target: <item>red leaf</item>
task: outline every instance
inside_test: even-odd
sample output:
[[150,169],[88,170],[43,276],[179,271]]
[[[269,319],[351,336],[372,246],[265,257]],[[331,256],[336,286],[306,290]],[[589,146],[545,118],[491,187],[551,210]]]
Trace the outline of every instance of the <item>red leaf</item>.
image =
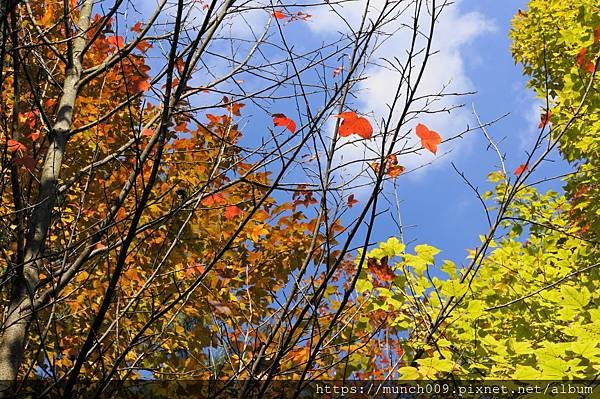
[[124,41],[122,36],[110,36],[105,39],[105,40],[107,44],[118,48],[123,48],[124,46]]
[[367,264],[369,272],[373,273],[379,280],[386,282],[391,282],[395,277],[394,273],[388,264],[388,257],[386,256],[378,260],[374,258],[368,258]]
[[153,129],[145,128],[144,130],[143,128],[141,135],[146,137],[150,137],[154,135],[154,131]]
[[421,143],[422,147],[428,150],[434,154],[436,154],[437,150],[437,146],[441,143],[441,136],[437,132],[430,130],[423,124],[418,124],[416,128],[416,135],[421,139]]
[[288,129],[291,133],[295,133],[296,129],[296,124],[294,121],[283,114],[278,113],[278,114],[272,114],[274,126],[282,126]]
[[33,141],[37,141],[39,139],[40,135],[39,130],[38,132],[34,132],[27,136],[27,138],[31,139]]
[[550,111],[541,114],[540,119],[540,123],[538,127],[541,129],[545,127],[550,121],[551,115],[552,117],[552,112]]
[[355,112],[348,111],[340,114],[334,117],[343,119],[339,127],[339,135],[342,137],[346,137],[352,134],[356,134],[365,139],[370,139],[373,133],[373,129],[370,123],[367,119],[363,117],[359,117]]
[[226,209],[224,215],[226,219],[231,219],[237,216],[243,215],[243,211],[236,205],[230,205],[226,207]]
[[7,142],[7,148],[8,152],[24,151],[28,148],[23,144],[18,141],[10,139]]
[[528,165],[526,164],[521,164],[515,169],[514,174],[514,175],[519,176],[528,169]]
[[277,19],[284,19],[286,18],[286,14],[284,12],[277,10],[279,11],[275,11],[271,14]]
[[348,197],[347,201],[349,209],[350,208],[352,208],[355,204],[359,202],[359,201],[355,199],[354,194],[352,194]]

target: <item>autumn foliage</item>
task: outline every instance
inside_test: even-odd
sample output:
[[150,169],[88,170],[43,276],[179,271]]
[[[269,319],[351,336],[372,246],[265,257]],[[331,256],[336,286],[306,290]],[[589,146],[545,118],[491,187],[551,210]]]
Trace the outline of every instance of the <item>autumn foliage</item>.
[[[457,133],[442,125],[437,132],[424,125],[439,126],[432,116],[441,111],[419,96],[421,80],[404,77],[406,71],[421,77],[431,55],[434,26],[445,5],[430,10],[426,1],[409,5],[416,15],[426,16],[433,31],[411,30],[414,45],[406,59],[393,58],[398,98],[384,113],[366,108],[356,96],[374,58],[386,25],[403,15],[391,1],[374,8],[379,17],[316,47],[295,44],[322,9],[336,9],[337,4],[239,6],[236,2],[182,1],[148,5],[134,2],[56,1],[10,2],[1,6],[0,127],[0,255],[2,323],[0,330],[0,392],[31,389],[31,381],[51,382],[43,388],[64,397],[90,397],[119,392],[121,382],[140,379],[236,382],[236,397],[261,397],[280,380],[296,380],[298,394],[304,382],[322,379],[442,378],[452,374],[473,377],[478,370],[494,377],[541,376],[551,366],[537,360],[520,367],[516,359],[527,352],[545,350],[561,339],[558,334],[522,337],[527,344],[486,338],[486,347],[471,345],[469,339],[482,329],[500,327],[505,316],[516,330],[525,324],[524,313],[489,310],[507,308],[505,295],[528,296],[527,283],[543,290],[540,281],[531,282],[540,258],[550,262],[548,282],[579,271],[567,264],[575,259],[590,267],[598,226],[590,219],[597,190],[595,130],[579,141],[580,117],[570,119],[572,89],[583,96],[583,81],[597,75],[598,30],[590,30],[585,42],[570,43],[558,71],[570,70],[570,83],[553,87],[556,100],[570,99],[541,113],[539,130],[556,140],[567,160],[582,160],[580,174],[570,180],[568,200],[554,193],[543,195],[524,184],[539,163],[531,156],[513,171],[493,171],[488,177],[494,188],[478,197],[498,211],[480,245],[462,268],[437,256],[440,251],[433,246],[408,244],[394,237],[377,244],[379,222],[403,228],[399,212],[390,211],[390,196],[406,175],[419,169],[406,160],[427,153],[428,161],[441,159],[438,150],[475,129]],[[592,278],[582,277],[582,286],[564,285],[548,301],[560,304],[563,333],[574,338],[598,318],[591,308],[598,286]],[[474,359],[482,352],[489,358],[495,349],[511,363],[500,371]],[[528,266],[510,273],[499,267],[518,259]],[[590,361],[571,373],[578,376],[596,366]],[[569,349],[584,360],[584,342]],[[530,218],[532,223],[525,241],[521,222]],[[482,297],[470,301],[468,281]],[[546,302],[538,303],[542,313],[554,309]],[[515,24],[527,24],[530,17],[524,13]],[[533,57],[526,53],[521,61],[530,66]],[[561,125],[579,128],[559,134]],[[530,203],[535,203],[540,212],[532,215]],[[594,127],[598,118],[586,116]],[[565,323],[573,315],[577,325]]]

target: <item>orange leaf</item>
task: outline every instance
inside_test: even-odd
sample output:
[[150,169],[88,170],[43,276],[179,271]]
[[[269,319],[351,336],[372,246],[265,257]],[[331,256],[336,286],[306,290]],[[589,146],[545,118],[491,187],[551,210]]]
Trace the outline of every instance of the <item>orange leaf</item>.
[[130,30],[134,32],[139,33],[142,31],[142,23],[139,21],[133,25],[130,29]]
[[202,274],[205,270],[205,266],[199,263],[192,263],[194,264],[189,264],[187,265],[185,274],[189,276],[191,275],[198,274]]
[[417,136],[421,139],[421,143],[422,147],[428,150],[434,154],[436,154],[437,150],[437,146],[441,143],[441,136],[437,132],[430,130],[423,124],[418,124],[416,128],[416,132]]
[[211,124],[212,123],[216,124],[220,123],[223,118],[223,116],[218,116],[211,114],[206,114],[207,117]]
[[580,67],[589,73],[594,73],[595,69],[595,63],[587,58],[587,49],[585,48],[581,48],[578,53],[576,57],[576,62],[579,66]]
[[356,134],[365,139],[370,139],[373,133],[373,129],[370,123],[367,119],[363,117],[359,117],[355,112],[347,111],[335,116],[337,118],[341,118],[342,121],[339,127],[339,135],[342,137],[346,137],[352,134]]
[[357,203],[359,202],[359,201],[355,199],[354,194],[352,194],[348,197],[347,204],[348,202],[348,207],[351,208]]
[[594,32],[594,43],[600,43],[600,25],[599,25],[595,27]]
[[391,282],[395,277],[392,269],[388,264],[388,257],[386,256],[378,260],[374,258],[368,258],[367,264],[369,272],[373,273],[379,280],[387,282]]
[[201,204],[205,206],[220,205],[226,204],[227,201],[225,199],[222,193],[216,193],[211,195],[204,198],[201,202]]
[[149,43],[145,40],[141,40],[136,46],[136,48],[145,53],[147,50],[153,47],[152,44]]
[[51,3],[45,7],[45,12],[41,19],[40,18],[39,22],[43,27],[47,27],[49,26],[51,22],[55,12],[54,7]]
[[230,205],[226,207],[226,209],[224,215],[226,219],[231,219],[237,216],[243,215],[243,211],[236,205]]
[[294,121],[283,114],[278,113],[278,114],[272,114],[274,126],[282,126],[288,129],[291,133],[295,133],[296,129],[296,124]]
[[519,176],[528,169],[528,165],[526,164],[521,164],[515,169],[514,174],[514,175]]
[[8,152],[24,151],[28,148],[23,144],[18,141],[10,139],[7,142],[7,148]]
[[184,132],[188,131],[187,124],[187,122],[181,122],[175,127],[175,131],[180,132]]
[[400,165],[393,165],[395,166],[390,166],[387,171],[387,173],[390,177],[395,178],[397,177],[405,171],[405,167]]
[[179,73],[180,74],[182,74],[184,70],[186,63],[182,58],[177,58],[175,62],[175,67]]
[[141,92],[147,91],[151,86],[151,85],[148,80],[141,80],[143,81],[138,82],[136,86],[137,89]]
[[277,19],[285,19],[286,17],[285,13],[282,13],[284,12],[277,10],[279,11],[275,11],[271,14]]
[[144,130],[143,128],[141,135],[146,137],[150,137],[153,136],[154,132],[154,130],[153,129],[145,128]]
[[240,109],[244,107],[245,107],[246,104],[241,103],[229,103],[230,102],[229,98],[225,96],[223,98],[223,102],[228,104],[225,106],[227,110],[236,116],[240,116]]
[[124,46],[124,41],[122,36],[110,36],[105,39],[105,40],[107,44],[118,48],[123,48]]

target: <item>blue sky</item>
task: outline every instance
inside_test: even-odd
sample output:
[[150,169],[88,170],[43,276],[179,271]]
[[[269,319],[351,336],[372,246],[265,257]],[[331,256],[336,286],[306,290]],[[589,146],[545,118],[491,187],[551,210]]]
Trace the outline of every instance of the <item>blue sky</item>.
[[[484,123],[509,113],[509,115],[489,128],[489,132],[499,143],[501,150],[506,153],[506,162],[509,173],[526,160],[527,150],[536,135],[540,112],[539,103],[527,87],[519,65],[515,65],[511,55],[508,34],[512,17],[527,4],[525,0],[457,0],[442,13],[433,48],[440,51],[430,61],[422,89],[426,93],[436,92],[441,85],[451,81],[451,89],[458,91],[477,91],[475,95],[444,100],[443,105],[450,106],[465,104],[464,108],[451,113],[420,117],[418,122],[423,122],[446,138],[458,133],[466,127],[476,125],[471,109],[475,107]],[[480,131],[474,131],[461,140],[441,145],[436,157],[422,150],[417,156],[403,157],[399,162],[409,170],[425,163],[434,162],[429,166],[402,176],[397,181],[406,242],[415,244],[426,243],[442,249],[441,257],[461,263],[465,260],[466,250],[479,244],[479,235],[485,233],[487,225],[484,212],[477,198],[451,166],[452,161],[482,192],[491,187],[486,183],[486,174],[499,169],[497,158]],[[297,51],[317,46],[322,42],[335,41],[344,25],[335,23],[335,17],[326,6],[320,10],[311,8],[312,20],[285,24],[281,27]],[[253,106],[248,100],[238,121],[245,136],[243,144],[257,145],[258,140],[268,136],[267,128],[272,128],[270,113],[284,112],[302,125],[301,115],[295,115],[295,102],[291,100],[273,100],[263,109]],[[353,107],[370,117],[375,124],[384,115],[393,76],[380,68],[367,67],[364,74],[369,77],[361,85]],[[222,34],[250,39],[249,43],[233,49],[217,45],[217,51],[234,51],[241,57],[252,44],[252,39],[271,18],[269,10],[258,7],[231,22]],[[555,162],[545,162],[532,178],[561,174],[568,169],[558,155],[554,155]],[[398,234],[394,224],[382,216],[378,222],[373,239],[379,241]],[[399,36],[387,41],[380,51],[385,54],[402,56],[406,48],[406,37]],[[349,22],[357,24],[362,14],[363,0],[343,4]],[[346,159],[364,156],[364,147],[359,143],[345,152]],[[263,83],[243,75],[235,77],[244,81],[244,85],[251,88]],[[201,94],[204,106],[208,100],[220,104],[221,95]],[[201,73],[192,82],[199,85],[207,84],[212,79]],[[216,57],[214,69],[225,71],[231,69]],[[560,189],[560,180],[541,187]],[[302,176],[291,175],[289,181],[303,181]],[[147,8],[146,13],[150,12],[151,4],[141,3]],[[355,193],[359,199],[369,192]],[[282,8],[293,13],[299,8]],[[388,184],[386,191],[391,201],[390,188]],[[270,30],[277,31],[272,20]],[[413,134],[409,140],[417,141]],[[376,7],[379,0],[372,0]],[[165,60],[159,57],[155,62]],[[227,87],[235,89],[235,84]]]
[[[527,145],[536,134],[539,113],[533,93],[526,86],[526,81],[521,72],[521,66],[515,64],[511,56],[508,34],[512,17],[519,8],[524,9],[526,1],[469,0],[459,3],[460,14],[476,12],[493,24],[494,29],[477,35],[471,42],[460,48],[465,74],[477,94],[463,100],[466,112],[470,112],[473,103],[484,123],[507,113],[511,114],[489,128],[489,132],[500,141],[500,147],[506,154],[508,171],[512,171],[525,160]],[[407,243],[415,239],[415,244],[426,243],[442,249],[441,257],[460,263],[464,261],[467,248],[475,248],[479,243],[478,235],[485,233],[487,224],[481,205],[475,196],[449,164],[444,163],[439,167],[434,167],[414,178],[402,180],[398,193],[402,201],[401,209],[404,224],[409,227],[405,233]],[[487,143],[480,132],[476,132],[454,161],[457,167],[467,175],[474,185],[484,188],[487,174],[500,168],[492,150],[486,151]],[[557,175],[568,169],[557,154],[551,158],[557,162],[546,162],[531,177]],[[541,189],[560,189],[562,184],[558,181],[544,185]],[[396,232],[384,230],[378,230],[381,239]]]

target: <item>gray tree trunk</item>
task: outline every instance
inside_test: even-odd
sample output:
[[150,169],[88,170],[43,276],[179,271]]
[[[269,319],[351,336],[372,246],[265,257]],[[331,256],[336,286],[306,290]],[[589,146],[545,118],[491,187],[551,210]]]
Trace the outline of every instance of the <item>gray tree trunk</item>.
[[51,221],[52,212],[57,196],[57,187],[71,124],[82,72],[82,54],[87,42],[86,35],[90,22],[90,17],[94,0],[87,0],[83,3],[77,27],[78,35],[74,38],[70,60],[71,64],[67,70],[63,85],[63,93],[49,139],[50,143],[43,165],[37,202],[29,222],[27,240],[23,265],[18,265],[11,273],[11,289],[0,340],[0,381],[5,394],[9,393],[10,381],[16,380],[23,358],[23,352],[29,326],[34,315],[31,311],[33,300],[36,294],[36,287],[38,283],[40,266],[44,255],[44,247]]

